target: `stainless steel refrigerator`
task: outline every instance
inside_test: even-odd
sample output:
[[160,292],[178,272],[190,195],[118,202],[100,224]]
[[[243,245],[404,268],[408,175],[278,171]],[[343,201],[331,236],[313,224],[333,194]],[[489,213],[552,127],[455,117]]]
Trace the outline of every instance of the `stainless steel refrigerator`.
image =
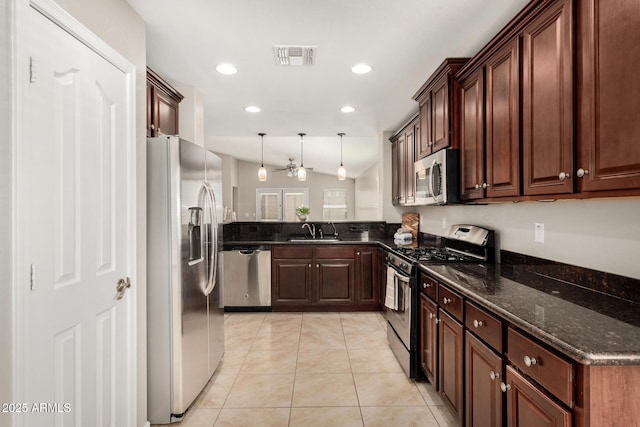
[[224,312],[222,285],[218,278],[218,253],[222,246],[222,225],[217,222],[222,216],[222,183],[221,158],[203,148],[178,137],[147,138],[147,302],[148,416],[152,424],[163,424],[179,421],[209,380],[220,362],[224,351]]

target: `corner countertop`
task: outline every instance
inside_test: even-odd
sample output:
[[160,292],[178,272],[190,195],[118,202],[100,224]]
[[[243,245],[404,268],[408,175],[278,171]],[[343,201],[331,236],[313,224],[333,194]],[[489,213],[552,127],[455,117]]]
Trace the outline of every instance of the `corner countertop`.
[[444,265],[422,264],[420,268],[454,290],[499,316],[576,361],[585,365],[640,365],[640,304],[588,290],[577,289],[575,285],[555,281],[537,289],[506,277],[499,264],[483,266],[475,264],[452,264]]

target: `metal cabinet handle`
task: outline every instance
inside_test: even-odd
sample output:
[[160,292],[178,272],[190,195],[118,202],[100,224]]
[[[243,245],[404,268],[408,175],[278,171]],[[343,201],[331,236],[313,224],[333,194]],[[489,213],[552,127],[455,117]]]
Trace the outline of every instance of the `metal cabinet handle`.
[[499,373],[492,371],[491,370],[489,375],[491,380],[495,380],[500,377]]
[[445,297],[443,299],[443,304],[446,305],[451,303],[452,301],[452,299]]
[[312,264],[310,263],[309,262],[308,267],[312,267]]
[[483,189],[485,189],[489,187],[489,185],[487,183],[483,183],[482,186]]
[[429,283],[423,282],[423,288],[430,288],[432,285]]
[[524,362],[527,367],[530,367],[537,364],[537,362],[536,358],[531,357],[527,356],[524,356]]
[[359,256],[362,254],[359,252],[356,253],[358,257]]
[[560,180],[563,181],[568,178],[570,177],[570,173],[560,172],[559,177]]
[[579,168],[577,171],[577,176],[580,178],[584,177],[584,176],[589,174],[589,171],[582,168]]
[[436,314],[431,313],[429,313],[429,318],[431,319],[437,316],[434,315]]
[[474,188],[476,189],[476,190],[480,188],[480,185],[478,184],[476,184]]
[[473,322],[473,326],[476,328],[478,328],[484,326],[484,322],[481,320],[474,320]]
[[441,319],[435,318],[434,322],[437,324],[441,322]]
[[316,264],[316,267],[319,268],[319,264]]
[[512,387],[508,384],[506,384],[503,382],[500,383],[500,387],[502,391],[502,392],[506,392],[510,390],[511,388]]

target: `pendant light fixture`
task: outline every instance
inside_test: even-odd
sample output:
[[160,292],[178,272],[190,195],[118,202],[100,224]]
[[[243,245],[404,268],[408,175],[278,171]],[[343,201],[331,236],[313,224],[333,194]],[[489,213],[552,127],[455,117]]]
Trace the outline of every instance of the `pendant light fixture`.
[[264,166],[264,146],[263,142],[264,136],[267,134],[263,133],[258,133],[258,134],[261,138],[261,166],[258,171],[258,180],[262,182],[266,181],[267,179],[267,172],[265,167]]
[[341,158],[341,162],[337,172],[338,180],[342,181],[346,179],[346,175],[347,175],[346,169],[343,165],[343,161],[342,157],[343,153],[342,146],[343,148],[343,137],[346,133],[337,133],[339,134],[336,134],[340,136],[340,141],[341,145],[340,150]]
[[301,163],[299,169],[298,167],[297,176],[299,181],[306,181],[306,171],[303,165],[303,139],[306,134],[304,133],[297,133],[300,137],[301,149]]

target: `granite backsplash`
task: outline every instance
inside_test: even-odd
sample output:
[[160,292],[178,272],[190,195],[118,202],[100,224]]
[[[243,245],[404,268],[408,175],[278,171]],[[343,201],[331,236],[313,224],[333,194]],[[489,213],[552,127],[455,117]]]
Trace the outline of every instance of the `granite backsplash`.
[[[248,241],[285,241],[291,237],[307,235],[308,231],[302,229],[303,222],[235,222],[223,225],[224,241],[233,241],[237,242]],[[382,239],[392,237],[401,224],[381,222],[333,222],[341,240],[361,240],[365,236],[370,240]],[[322,228],[324,234],[328,236],[333,233],[333,227],[327,221],[307,221],[316,226],[316,229]]]

